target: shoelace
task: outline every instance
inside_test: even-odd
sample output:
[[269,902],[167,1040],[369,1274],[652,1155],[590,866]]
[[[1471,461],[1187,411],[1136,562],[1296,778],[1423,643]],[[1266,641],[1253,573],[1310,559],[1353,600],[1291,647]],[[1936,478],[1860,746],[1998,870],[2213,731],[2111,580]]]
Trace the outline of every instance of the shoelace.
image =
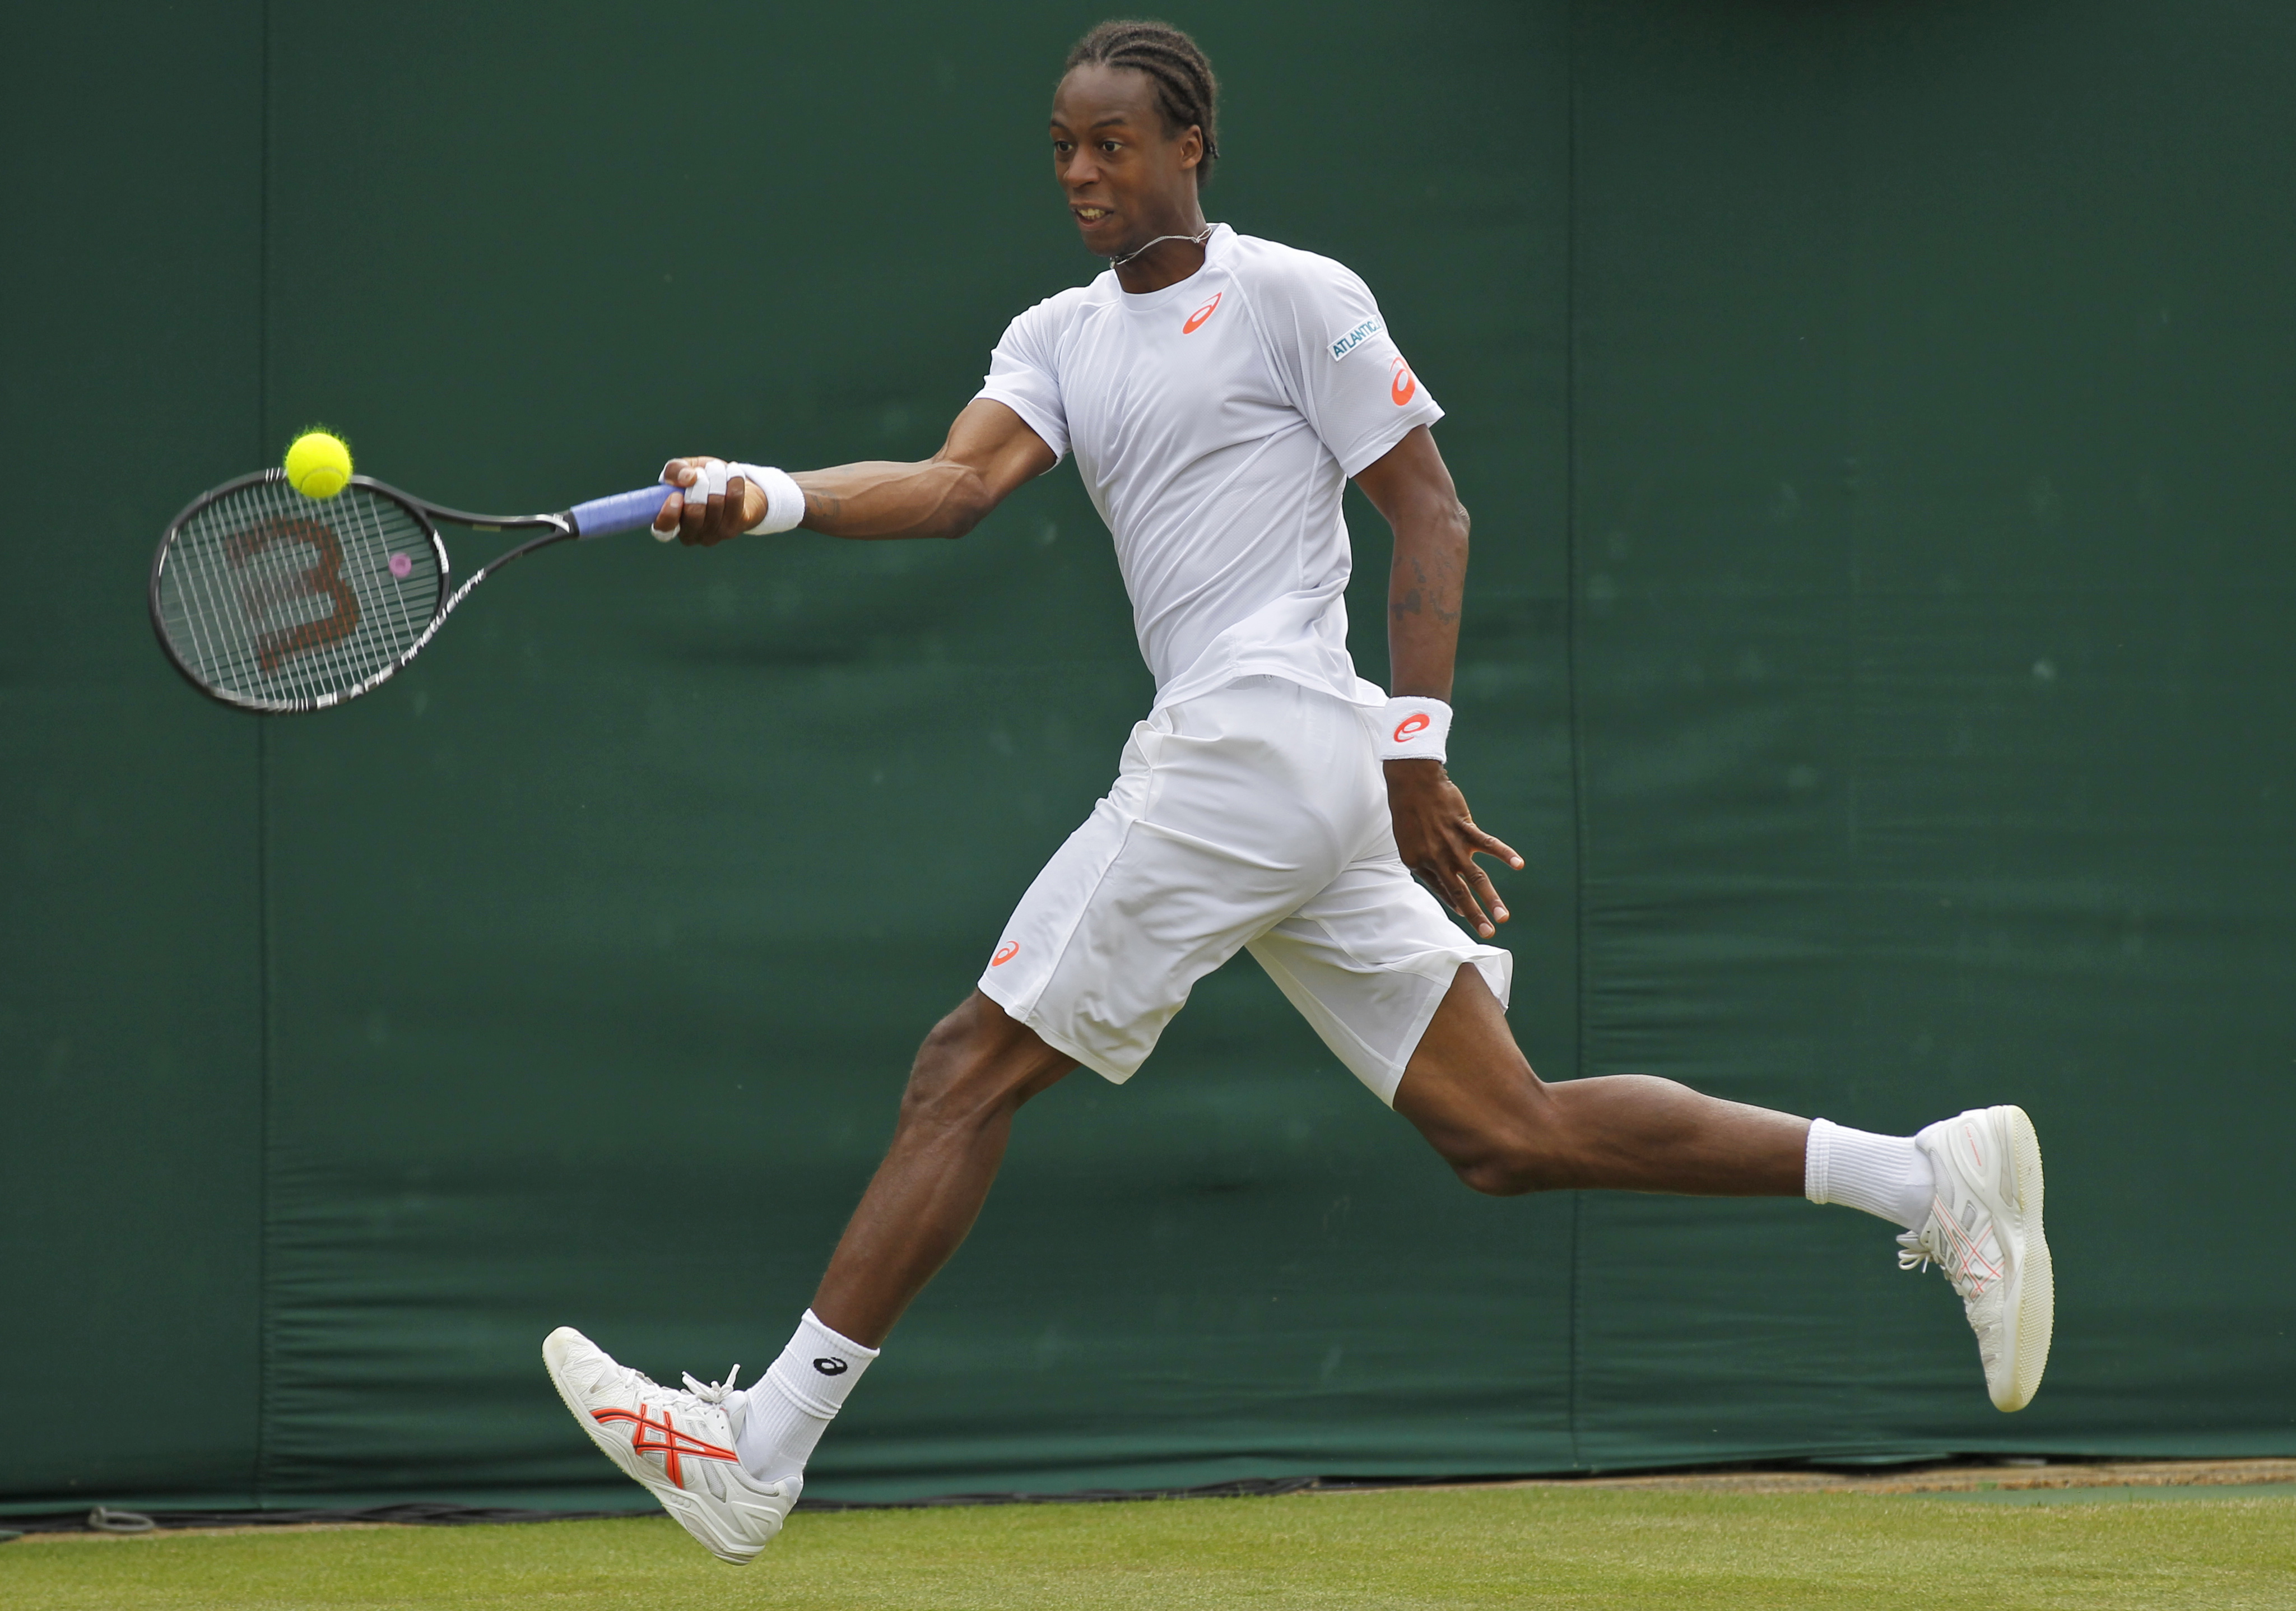
[[1939,1229],[1939,1221],[1932,1216],[1921,1232],[1904,1232],[1897,1239],[1899,1245],[1898,1263],[1901,1270],[1925,1270],[1935,1262],[1955,1292],[1965,1300],[1984,1288],[1980,1271],[1970,1268],[1969,1261],[1949,1259],[1934,1233]]
[[[737,1363],[733,1366],[723,1382],[705,1384],[698,1380],[689,1372],[682,1373],[685,1392],[704,1403],[722,1406],[726,1400],[734,1390],[741,1367]],[[630,1376],[645,1390],[674,1395],[680,1390],[663,1387],[642,1371],[625,1367]]]
[[1927,1226],[1921,1231],[1906,1231],[1895,1238],[1899,1245],[1898,1264],[1901,1270],[1926,1270],[1931,1262],[1944,1263],[1942,1256],[1933,1245]]
[[682,1373],[685,1389],[702,1401],[714,1405],[722,1405],[729,1394],[734,1392],[741,1367],[737,1363],[731,1368],[723,1383],[702,1384],[689,1372]]

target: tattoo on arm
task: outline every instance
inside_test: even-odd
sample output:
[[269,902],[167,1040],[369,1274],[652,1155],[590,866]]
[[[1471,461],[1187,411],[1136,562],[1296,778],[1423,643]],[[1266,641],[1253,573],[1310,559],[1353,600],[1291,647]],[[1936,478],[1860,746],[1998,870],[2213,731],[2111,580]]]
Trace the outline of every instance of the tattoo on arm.
[[1439,622],[1447,626],[1456,624],[1461,615],[1460,588],[1455,567],[1447,567],[1439,583],[1431,586],[1425,557],[1414,553],[1407,557],[1414,586],[1390,594],[1390,615],[1414,616],[1431,612]]

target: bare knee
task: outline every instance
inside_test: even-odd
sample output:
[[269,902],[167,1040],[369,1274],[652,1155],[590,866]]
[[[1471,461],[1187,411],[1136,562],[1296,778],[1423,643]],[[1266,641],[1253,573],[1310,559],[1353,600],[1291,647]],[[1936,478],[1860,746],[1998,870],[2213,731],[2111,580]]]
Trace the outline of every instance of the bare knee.
[[1510,1196],[1563,1188],[1575,1184],[1570,1126],[1550,1088],[1540,1082],[1517,1052],[1509,1059],[1479,1060],[1463,1073],[1439,1067],[1423,1070],[1414,1064],[1397,1094],[1396,1110],[1410,1120],[1464,1185],[1483,1195]]
[[1013,1081],[995,1056],[991,1039],[968,1003],[941,1019],[926,1036],[914,1061],[902,1101],[900,1118],[902,1125],[960,1123],[1002,1106]]
[[919,1048],[904,1093],[899,1117],[900,1127],[968,1128],[1009,1113],[1073,1066],[978,992],[937,1023]]
[[1511,1093],[1513,1100],[1479,1112],[1457,1115],[1452,1123],[1429,1129],[1428,1138],[1464,1184],[1484,1196],[1508,1196],[1565,1188],[1575,1183],[1569,1124],[1534,1079],[1528,1087]]

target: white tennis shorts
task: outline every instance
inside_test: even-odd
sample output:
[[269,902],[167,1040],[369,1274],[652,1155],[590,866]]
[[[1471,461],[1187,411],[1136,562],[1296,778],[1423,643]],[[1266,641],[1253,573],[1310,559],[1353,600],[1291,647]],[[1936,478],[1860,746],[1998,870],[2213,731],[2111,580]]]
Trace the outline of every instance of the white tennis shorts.
[[1390,1105],[1406,1064],[1462,964],[1473,961],[1503,1004],[1510,993],[1512,957],[1505,950],[1473,942],[1403,867],[1395,846],[1384,781],[1365,713],[1340,699],[1277,678],[1252,677],[1156,712],[1133,730],[1116,785],[1040,873],[1018,905],[978,987],[1050,1045],[1117,1083],[1133,1075],[1198,980],[1246,948],[1341,1062]]

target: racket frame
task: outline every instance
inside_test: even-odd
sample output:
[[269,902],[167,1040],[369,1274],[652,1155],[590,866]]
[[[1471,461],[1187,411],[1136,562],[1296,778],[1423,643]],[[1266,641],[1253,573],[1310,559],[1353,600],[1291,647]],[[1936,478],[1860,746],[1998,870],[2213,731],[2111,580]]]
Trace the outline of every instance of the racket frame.
[[[185,522],[213,502],[252,485],[286,481],[285,470],[276,466],[227,481],[208,490],[179,512],[166,528],[152,563],[148,588],[149,609],[154,632],[171,666],[201,694],[229,707],[265,714],[297,714],[328,709],[373,690],[407,664],[432,640],[449,613],[488,576],[538,548],[583,537],[571,511],[526,515],[481,514],[427,502],[381,481],[363,475],[351,476],[346,485],[362,487],[391,499],[414,514],[428,537],[438,565],[439,599],[430,621],[411,645],[390,662],[354,686],[293,701],[256,700],[212,687],[186,666],[168,636],[161,610],[161,581],[177,535]],[[451,586],[451,561],[437,524],[441,521],[484,531],[540,530],[542,534],[494,556],[456,587]]]

